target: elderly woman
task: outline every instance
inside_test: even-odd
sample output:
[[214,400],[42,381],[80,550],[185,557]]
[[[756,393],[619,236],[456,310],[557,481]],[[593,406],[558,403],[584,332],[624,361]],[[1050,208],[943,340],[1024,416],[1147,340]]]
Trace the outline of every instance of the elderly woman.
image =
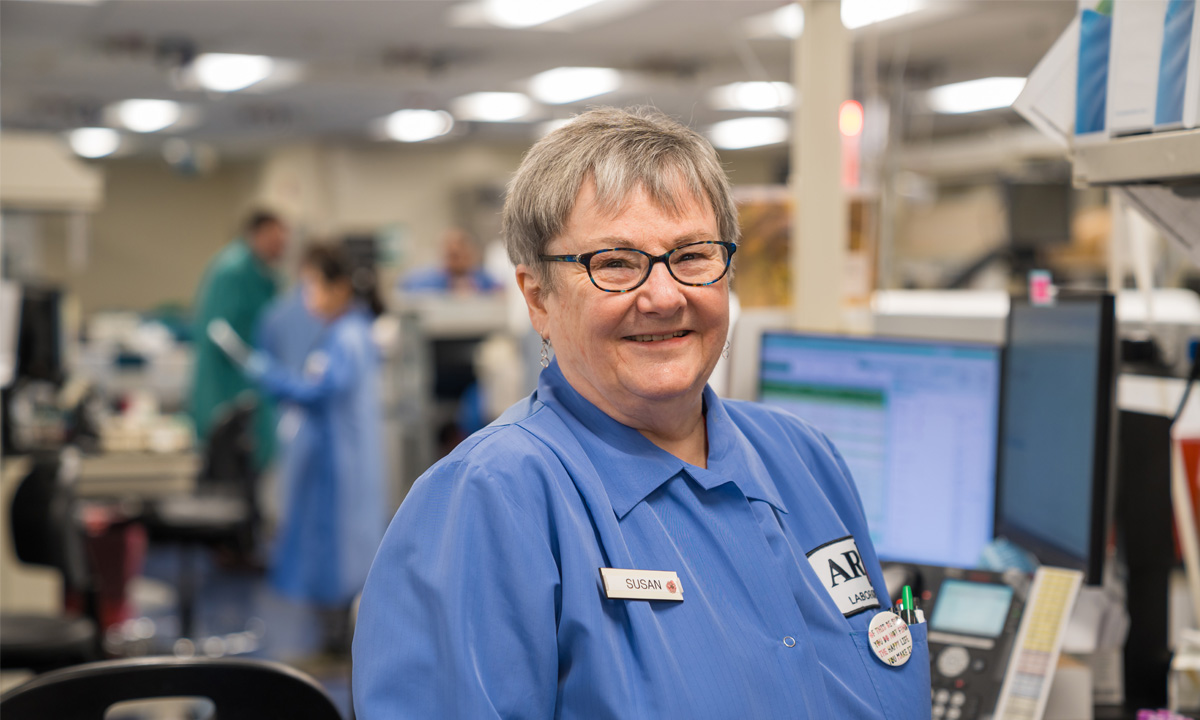
[[705,386],[727,337],[730,266],[739,233],[736,212],[719,159],[703,137],[655,111],[591,110],[540,141],[528,153],[511,184],[503,216],[505,237],[535,330],[543,337],[543,371],[536,391],[419,478],[387,532],[364,590],[354,646],[354,698],[359,718],[924,718],[930,717],[929,660],[923,623],[903,631],[910,662],[890,664],[872,650],[868,625],[888,611],[884,584],[858,496],[842,458],[822,434],[793,416],[753,404],[723,401]]

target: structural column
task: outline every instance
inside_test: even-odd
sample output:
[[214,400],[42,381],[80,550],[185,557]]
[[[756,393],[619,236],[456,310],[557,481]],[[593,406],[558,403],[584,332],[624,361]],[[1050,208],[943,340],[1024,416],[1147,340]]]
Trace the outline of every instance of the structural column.
[[848,212],[841,183],[841,139],[838,126],[839,104],[851,96],[852,39],[840,20],[840,0],[804,0],[804,29],[793,49],[793,76],[798,92],[798,105],[793,115],[790,188],[795,212],[791,238],[792,320],[795,327],[806,330],[835,331],[841,329],[848,231]]

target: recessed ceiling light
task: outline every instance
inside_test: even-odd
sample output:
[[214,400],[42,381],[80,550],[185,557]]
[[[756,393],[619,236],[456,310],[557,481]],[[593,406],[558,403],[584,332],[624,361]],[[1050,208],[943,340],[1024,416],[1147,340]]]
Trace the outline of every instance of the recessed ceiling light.
[[552,104],[570,103],[614,91],[619,87],[621,80],[620,73],[612,68],[589,67],[560,67],[534,75],[530,82],[530,90],[532,95],[541,102]]
[[275,66],[274,59],[266,56],[222,53],[206,53],[199,56],[193,61],[192,68],[197,80],[205,89],[217,92],[233,92],[245,89],[262,81],[270,76]]
[[144,133],[157,132],[175,124],[181,118],[181,107],[179,103],[168,100],[146,99],[131,99],[117,103],[112,107],[118,120],[125,128],[135,132]]
[[68,134],[68,144],[77,155],[87,158],[98,158],[110,155],[117,150],[120,144],[120,134],[111,128],[93,127],[75,129]]
[[802,33],[804,25],[804,17],[803,8],[798,4],[793,3],[785,6],[771,13],[771,23],[777,34],[787,38],[794,39],[798,38]]
[[848,29],[852,30],[893,19],[922,9],[926,4],[925,0],[842,0],[840,12],[842,23]]
[[716,87],[709,91],[708,96],[709,102],[714,108],[724,110],[757,111],[782,110],[792,106],[794,99],[793,85],[786,82],[756,82],[738,82]]
[[497,26],[509,28],[528,28],[543,24],[596,4],[602,0],[484,0],[483,7],[484,15],[488,21]]
[[787,140],[789,127],[787,121],[778,117],[746,117],[716,123],[709,129],[709,136],[714,146],[720,149],[742,149],[779,143]]
[[417,109],[405,109],[390,114],[385,121],[385,132],[391,139],[402,142],[418,142],[445,135],[453,128],[454,120],[449,113],[439,110]]
[[927,98],[930,108],[936,112],[947,114],[961,114],[1008,107],[1013,103],[1024,87],[1026,79],[1017,77],[991,77],[945,85],[929,90]]
[[456,98],[450,105],[455,117],[460,119],[487,122],[502,122],[522,120],[531,112],[533,106],[531,100],[523,93],[501,92],[476,92]]

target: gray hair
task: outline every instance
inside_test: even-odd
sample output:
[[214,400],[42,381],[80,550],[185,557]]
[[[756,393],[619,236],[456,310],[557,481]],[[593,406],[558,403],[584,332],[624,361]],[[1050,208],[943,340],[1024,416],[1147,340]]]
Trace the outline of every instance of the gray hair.
[[511,262],[533,268],[548,290],[553,287],[552,279],[540,257],[549,243],[563,231],[584,181],[590,177],[596,185],[596,202],[602,211],[616,216],[639,185],[660,208],[672,213],[680,213],[685,200],[678,196],[681,184],[696,200],[709,203],[716,218],[721,241],[737,243],[740,233],[737,211],[727,178],[713,146],[698,133],[653,108],[641,107],[628,109],[600,108],[587,111],[537,142],[526,154],[509,187],[502,215],[502,233]]

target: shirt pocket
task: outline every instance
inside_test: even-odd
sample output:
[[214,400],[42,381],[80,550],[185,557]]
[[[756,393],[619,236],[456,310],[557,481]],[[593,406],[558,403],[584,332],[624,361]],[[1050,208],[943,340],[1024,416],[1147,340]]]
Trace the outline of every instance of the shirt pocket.
[[888,666],[881,662],[870,649],[866,632],[855,632],[851,634],[875,691],[879,704],[888,720],[928,720],[931,716],[931,670],[926,623],[909,625],[913,641],[913,653],[908,662],[898,667]]

